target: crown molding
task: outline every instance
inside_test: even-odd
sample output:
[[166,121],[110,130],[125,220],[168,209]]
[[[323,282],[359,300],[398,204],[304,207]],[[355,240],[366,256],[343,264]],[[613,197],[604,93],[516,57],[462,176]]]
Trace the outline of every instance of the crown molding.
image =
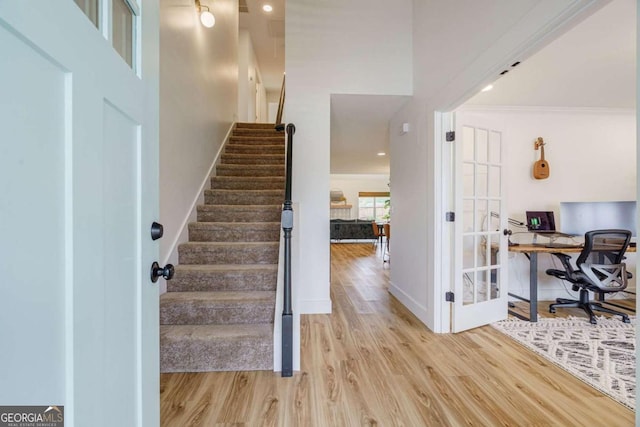
[[546,106],[511,106],[489,105],[472,105],[466,104],[455,110],[458,112],[492,112],[528,114],[533,113],[547,113],[551,114],[555,113],[576,114],[592,114],[627,115],[636,115],[636,108],[621,108],[587,107],[568,107]]

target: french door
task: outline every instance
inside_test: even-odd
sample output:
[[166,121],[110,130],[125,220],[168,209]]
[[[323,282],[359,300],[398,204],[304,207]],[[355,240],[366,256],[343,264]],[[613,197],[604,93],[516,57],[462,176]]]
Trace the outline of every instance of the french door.
[[0,0],[0,158],[2,163],[0,185],[0,364],[0,405],[39,405],[64,406],[65,426],[154,426],[159,424],[158,345],[158,291],[149,278],[150,264],[157,259],[158,247],[149,237],[150,224],[158,217],[158,43],[157,2],[149,0],[100,0],[16,1]]
[[459,332],[507,318],[507,262],[508,240],[503,232],[507,227],[507,218],[504,195],[504,165],[503,160],[504,144],[501,131],[487,127],[481,127],[470,124],[457,124],[456,129],[456,138],[454,152],[455,186],[454,267],[454,297],[452,321],[452,332]]

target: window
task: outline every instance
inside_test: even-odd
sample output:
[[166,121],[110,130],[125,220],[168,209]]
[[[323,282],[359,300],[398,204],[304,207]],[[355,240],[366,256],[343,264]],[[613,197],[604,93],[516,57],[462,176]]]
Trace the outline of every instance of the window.
[[390,202],[390,192],[360,192],[358,202],[358,218],[362,220],[375,221],[379,222],[389,220]]
[[95,26],[98,28],[98,21],[99,17],[98,12],[99,5],[98,4],[98,0],[75,0],[75,2]]
[[115,49],[126,62],[133,68],[134,52],[133,54],[134,32],[134,13],[126,0],[112,0],[112,17],[113,29],[112,42]]
[[132,69],[136,69],[137,45],[137,28],[140,18],[140,11],[139,0],[73,0],[95,26],[100,30],[105,38],[110,40],[115,50]]

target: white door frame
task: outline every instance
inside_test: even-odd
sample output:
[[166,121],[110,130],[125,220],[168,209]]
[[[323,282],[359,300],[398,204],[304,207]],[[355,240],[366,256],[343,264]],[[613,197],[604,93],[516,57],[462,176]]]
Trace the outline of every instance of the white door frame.
[[436,175],[435,197],[437,217],[436,230],[436,248],[441,247],[440,251],[435,251],[436,257],[441,258],[433,264],[439,269],[435,273],[435,293],[442,303],[434,305],[437,311],[439,307],[440,314],[436,313],[436,317],[440,322],[440,332],[445,333],[451,332],[452,322],[452,304],[446,301],[446,292],[453,292],[453,279],[454,257],[450,255],[453,253],[455,238],[454,222],[447,221],[447,212],[455,212],[454,185],[455,181],[454,144],[446,141],[447,132],[455,131],[455,113],[436,111],[434,115],[435,153],[435,165],[441,169]]
[[[555,15],[548,15],[546,31],[533,31],[528,39],[520,40],[518,33],[513,36],[521,41],[506,57],[500,50],[512,39],[505,36],[481,58],[458,76],[439,92],[439,98],[432,102],[434,117],[426,117],[427,121],[434,120],[433,149],[434,203],[433,209],[435,220],[434,226],[436,241],[433,246],[434,262],[435,268],[431,276],[433,280],[433,292],[431,296],[441,302],[434,304],[435,331],[445,333],[450,331],[451,303],[445,301],[445,293],[453,287],[451,280],[451,254],[442,250],[442,244],[453,246],[453,235],[447,232],[448,227],[445,218],[447,206],[445,197],[447,181],[443,162],[446,149],[444,145],[446,130],[442,123],[447,123],[448,114],[460,106],[485,86],[498,78],[500,72],[516,61],[523,60],[560,35],[569,28],[586,13],[593,13],[608,2],[597,0],[580,0],[562,9]],[[540,16],[546,12],[543,4],[533,10],[521,24],[517,31],[525,32],[538,27]],[[485,66],[491,62],[494,66]]]

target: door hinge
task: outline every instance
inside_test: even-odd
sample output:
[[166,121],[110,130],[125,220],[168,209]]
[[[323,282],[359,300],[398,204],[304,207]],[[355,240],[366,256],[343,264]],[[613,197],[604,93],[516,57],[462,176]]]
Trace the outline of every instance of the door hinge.
[[446,132],[446,140],[447,142],[451,142],[455,141],[455,131],[448,131],[450,132]]
[[452,292],[446,292],[445,295],[445,300],[448,302],[455,302],[454,293]]
[[445,216],[446,222],[455,222],[455,212],[448,211],[450,212],[446,212]]

